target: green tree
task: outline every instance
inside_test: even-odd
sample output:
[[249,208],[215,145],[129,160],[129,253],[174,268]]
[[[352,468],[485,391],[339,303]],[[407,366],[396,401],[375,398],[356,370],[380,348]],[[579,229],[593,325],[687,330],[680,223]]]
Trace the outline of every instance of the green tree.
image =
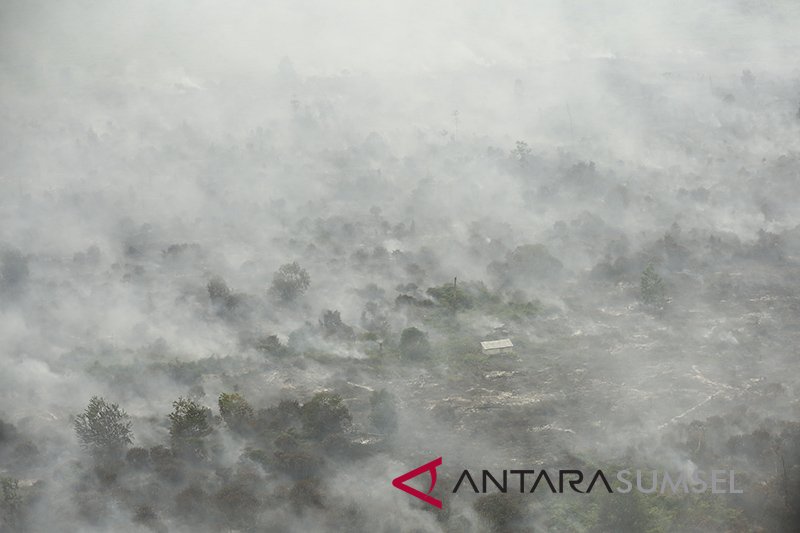
[[667,302],[664,281],[655,270],[652,264],[648,264],[641,276],[640,287],[640,293],[642,302],[648,306],[658,309],[663,309]]
[[125,457],[125,459],[128,465],[135,469],[144,469],[150,465],[150,457],[149,452],[146,448],[138,447],[134,447],[129,449]]
[[518,162],[522,166],[526,166],[532,151],[528,144],[523,141],[516,141],[515,148],[511,150],[511,154],[512,158]]
[[290,349],[282,343],[277,335],[271,334],[273,335],[269,335],[258,337],[254,342],[254,348],[263,353],[278,356],[285,356],[291,353]]
[[149,451],[149,461],[158,476],[173,482],[179,482],[183,477],[183,466],[182,462],[178,460],[173,450],[162,445],[153,446]]
[[401,334],[399,346],[402,357],[410,359],[420,359],[428,356],[430,352],[430,345],[426,333],[415,327],[410,327],[403,330]]
[[283,472],[295,479],[306,479],[318,473],[320,468],[323,463],[321,457],[302,450],[287,451],[277,450],[273,455],[272,466],[278,470]]
[[132,443],[131,421],[129,415],[116,404],[108,404],[105,399],[96,396],[91,398],[87,407],[84,412],[75,417],[74,428],[82,447],[96,454],[107,456],[120,456],[128,445]]
[[290,302],[305,293],[310,285],[310,277],[307,271],[300,266],[297,262],[293,262],[282,265],[274,275],[270,291],[274,295],[278,297],[281,301]]
[[426,293],[432,297],[437,303],[454,311],[471,308],[473,305],[473,300],[469,293],[455,283],[447,283],[441,286],[428,288]]
[[232,292],[224,280],[219,276],[215,276],[208,281],[207,289],[211,302],[216,306],[219,311],[232,311],[238,306],[241,300],[240,296]]
[[319,322],[323,333],[325,337],[335,337],[345,341],[353,340],[355,336],[353,328],[343,322],[339,310],[325,310]]
[[310,435],[319,437],[334,433],[340,432],[353,421],[350,413],[342,398],[337,394],[329,392],[321,392],[314,395],[311,400],[302,405],[301,412],[301,418],[305,431]]
[[18,531],[21,524],[22,516],[22,506],[23,500],[19,493],[19,485],[18,480],[6,477],[0,477],[0,531]]
[[287,431],[283,431],[277,436],[273,442],[277,449],[288,452],[297,449],[298,445],[299,445],[298,436],[294,428],[290,427]]
[[211,424],[211,410],[193,400],[181,397],[173,403],[174,410],[168,415],[170,422],[170,436],[171,444],[174,449],[200,455],[204,455],[204,438],[214,430]]
[[231,292],[224,279],[219,276],[213,276],[207,284],[207,289],[210,299],[215,303],[223,303],[231,296]]
[[233,431],[237,433],[242,433],[251,428],[254,417],[254,410],[246,400],[239,393],[222,393],[219,397],[218,402],[220,414],[228,427]]

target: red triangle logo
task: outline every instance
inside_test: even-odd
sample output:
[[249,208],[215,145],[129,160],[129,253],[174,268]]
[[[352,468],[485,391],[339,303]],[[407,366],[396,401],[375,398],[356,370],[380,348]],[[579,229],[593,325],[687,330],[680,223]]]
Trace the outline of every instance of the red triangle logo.
[[[437,480],[437,475],[436,468],[442,464],[442,456],[434,460],[404,474],[396,478],[392,481],[392,485],[397,488],[437,508],[442,509],[442,502],[430,495],[434,488]],[[429,489],[426,494],[404,483],[414,478],[426,472],[430,472],[431,478],[431,483]]]

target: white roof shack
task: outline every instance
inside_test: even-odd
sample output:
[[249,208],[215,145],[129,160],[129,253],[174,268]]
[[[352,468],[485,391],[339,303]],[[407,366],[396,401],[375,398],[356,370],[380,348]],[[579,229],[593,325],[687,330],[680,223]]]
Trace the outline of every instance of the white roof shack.
[[506,353],[510,353],[513,349],[513,344],[510,339],[506,338],[506,339],[493,340],[489,341],[483,341],[480,343],[483,351],[486,354]]

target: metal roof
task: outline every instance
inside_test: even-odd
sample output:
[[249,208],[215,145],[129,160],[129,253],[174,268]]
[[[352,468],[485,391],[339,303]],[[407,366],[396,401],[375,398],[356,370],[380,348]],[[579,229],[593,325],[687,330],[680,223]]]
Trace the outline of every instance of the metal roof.
[[512,348],[513,344],[510,339],[505,339],[494,340],[488,341],[484,341],[480,342],[482,349],[486,350],[506,348]]

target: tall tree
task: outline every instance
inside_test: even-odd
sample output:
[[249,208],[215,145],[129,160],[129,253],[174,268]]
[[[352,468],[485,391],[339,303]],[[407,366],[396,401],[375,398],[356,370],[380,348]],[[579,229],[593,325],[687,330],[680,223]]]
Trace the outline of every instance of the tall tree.
[[190,399],[181,397],[173,403],[174,410],[168,416],[171,423],[170,432],[171,445],[177,451],[188,452],[201,457],[204,453],[204,438],[214,431],[210,421],[211,415],[210,409]]
[[297,262],[293,262],[282,265],[274,275],[271,287],[270,292],[285,302],[289,302],[304,294],[310,285],[310,277],[307,271],[300,266]]
[[327,392],[321,392],[316,394],[301,407],[301,417],[304,428],[309,435],[320,437],[342,431],[352,420],[350,413],[342,398],[338,394]]
[[104,398],[94,396],[90,400],[88,405],[84,412],[76,416],[74,423],[74,428],[82,446],[86,449],[94,453],[107,456],[121,456],[125,448],[132,443],[132,434],[130,416],[116,404],[108,404]]
[[401,334],[399,347],[402,357],[410,359],[420,359],[428,356],[430,352],[430,345],[426,333],[415,327],[410,327],[403,330]]
[[228,427],[233,431],[237,433],[242,433],[251,428],[254,418],[254,410],[246,400],[239,393],[222,393],[219,397],[218,402],[220,414]]

